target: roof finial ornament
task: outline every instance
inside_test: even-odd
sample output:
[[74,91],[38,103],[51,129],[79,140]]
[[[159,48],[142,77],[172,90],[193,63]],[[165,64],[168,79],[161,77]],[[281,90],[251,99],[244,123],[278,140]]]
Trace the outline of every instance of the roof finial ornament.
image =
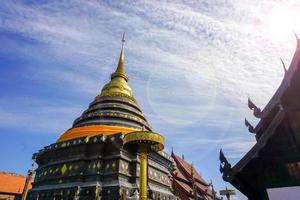
[[245,126],[249,129],[247,130],[251,133],[255,133],[255,128],[250,124],[246,118],[245,119]]
[[294,30],[294,34],[296,38],[297,42],[297,49],[300,48],[300,39],[295,31]]
[[284,61],[282,59],[282,58],[280,58],[281,61],[284,69],[285,75],[287,71]]
[[111,75],[111,79],[115,78],[116,77],[121,77],[125,79],[127,82],[128,80],[128,78],[125,72],[125,60],[124,53],[125,37],[125,31],[122,36],[122,43],[119,59],[118,65],[116,71]]
[[231,169],[231,165],[228,161],[223,152],[221,148],[220,151],[219,155],[220,165],[220,171],[223,175],[223,180],[228,180],[229,177],[228,174],[229,173]]
[[248,99],[248,106],[252,111],[253,109],[253,113],[255,117],[260,118],[262,117],[262,113],[261,109],[256,106],[251,100],[249,96]]

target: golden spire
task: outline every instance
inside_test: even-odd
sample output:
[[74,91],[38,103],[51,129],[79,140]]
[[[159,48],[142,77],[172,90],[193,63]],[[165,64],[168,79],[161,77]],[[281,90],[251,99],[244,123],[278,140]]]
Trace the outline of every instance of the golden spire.
[[111,81],[103,87],[100,96],[122,96],[130,98],[130,99],[134,100],[133,93],[132,95],[132,90],[128,84],[128,76],[126,75],[125,68],[124,59],[125,61],[124,54],[124,53],[125,33],[123,33],[121,50],[119,60],[117,68],[114,73],[111,74]]
[[124,59],[125,61],[124,55],[124,51],[125,37],[125,33],[124,31],[122,38],[122,45],[120,54],[119,59],[118,66],[115,72],[111,75],[111,79],[115,78],[116,77],[123,77],[127,82],[128,80],[128,78],[125,72],[125,68]]

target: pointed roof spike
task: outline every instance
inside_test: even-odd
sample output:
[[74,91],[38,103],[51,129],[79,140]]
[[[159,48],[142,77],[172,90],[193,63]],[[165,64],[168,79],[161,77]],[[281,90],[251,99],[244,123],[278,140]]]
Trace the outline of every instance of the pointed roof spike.
[[115,78],[116,77],[123,77],[127,82],[128,80],[128,76],[126,75],[125,68],[125,60],[124,53],[125,37],[125,31],[122,36],[122,43],[119,59],[118,65],[116,71],[111,75],[111,79]]
[[281,60],[285,73],[287,72],[287,71],[284,61],[283,62],[282,58],[279,59]]
[[300,39],[295,31],[294,30],[294,34],[296,38],[297,42],[297,49],[300,48]]
[[298,42],[300,40],[296,32],[294,30],[294,34]]

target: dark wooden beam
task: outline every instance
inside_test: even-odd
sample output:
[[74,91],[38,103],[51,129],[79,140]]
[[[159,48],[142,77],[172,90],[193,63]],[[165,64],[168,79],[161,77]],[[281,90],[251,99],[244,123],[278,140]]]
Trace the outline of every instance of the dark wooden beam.
[[300,152],[300,111],[288,111],[287,114],[288,119],[289,123],[289,128],[291,129],[292,137],[295,143],[295,145],[297,148],[298,152]]

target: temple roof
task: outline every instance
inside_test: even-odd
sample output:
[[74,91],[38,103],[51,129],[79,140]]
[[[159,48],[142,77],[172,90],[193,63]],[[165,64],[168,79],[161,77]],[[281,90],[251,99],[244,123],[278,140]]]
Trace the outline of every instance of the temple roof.
[[[121,133],[124,128],[124,133],[128,133],[134,131],[143,129],[151,131],[151,128],[133,95],[132,90],[128,83],[128,77],[125,70],[125,59],[124,52],[125,36],[123,33],[122,44],[118,64],[115,72],[111,74],[111,81],[105,85],[101,91],[101,93],[95,97],[94,101],[90,103],[89,107],[74,121],[72,128],[62,135],[57,141],[62,141],[75,138],[77,137],[88,136],[88,132],[81,134],[77,134],[83,129],[87,129],[82,127],[92,126],[93,132],[97,132],[103,134],[107,132],[110,134],[115,133]],[[69,132],[75,131],[72,129],[76,129],[77,135]]]
[[[180,157],[173,153],[172,156],[177,165],[181,170],[177,170],[184,173],[187,177],[191,178],[192,170],[192,165]],[[193,171],[194,175],[194,178],[198,181],[207,186],[208,185],[198,172],[195,170]]]
[[[0,193],[13,194],[21,194],[23,193],[24,185],[25,187],[26,177],[24,176],[11,173],[4,172],[0,172]],[[30,186],[31,188],[31,183]]]
[[[297,167],[300,162],[299,156],[300,148],[300,101],[300,40],[296,36],[297,42],[296,50],[290,65],[288,69],[284,68],[285,73],[282,81],[278,88],[264,109],[261,112],[252,102],[248,103],[250,109],[254,110],[254,116],[261,118],[258,124],[254,129],[246,120],[246,126],[248,126],[250,132],[255,133],[257,141],[253,147],[232,167],[221,150],[220,152],[220,162],[221,160],[220,170],[225,181],[229,182],[250,198],[257,199],[262,199],[262,196],[267,196],[266,188],[295,186],[300,184],[300,178],[296,177],[289,171],[289,167]],[[300,169],[296,168],[297,172]]]
[[276,91],[270,100],[264,108],[264,109],[257,114],[255,114],[256,109],[258,108],[252,110],[254,110],[254,114],[255,115],[261,119],[255,128],[253,128],[253,132],[256,133],[256,139],[260,138],[265,129],[266,124],[269,124],[270,120],[275,117],[276,114],[278,110],[278,105],[283,104],[289,104],[293,101],[295,94],[295,85],[297,85],[299,81],[300,54],[300,40],[296,34],[297,45],[296,43],[296,49],[293,57],[292,60],[288,69],[286,69],[285,65],[281,59],[284,69],[284,76],[281,83]]
[[201,196],[206,195],[210,196],[211,198],[213,195],[213,193],[210,187],[210,186],[202,177],[193,166],[193,165],[189,163],[182,158],[173,153],[172,152],[172,157],[174,160],[176,164],[177,168],[172,173],[174,183],[175,187],[180,187],[180,190],[184,192],[186,196],[189,196],[189,198],[193,198],[193,185],[196,187],[197,191],[197,195]]

